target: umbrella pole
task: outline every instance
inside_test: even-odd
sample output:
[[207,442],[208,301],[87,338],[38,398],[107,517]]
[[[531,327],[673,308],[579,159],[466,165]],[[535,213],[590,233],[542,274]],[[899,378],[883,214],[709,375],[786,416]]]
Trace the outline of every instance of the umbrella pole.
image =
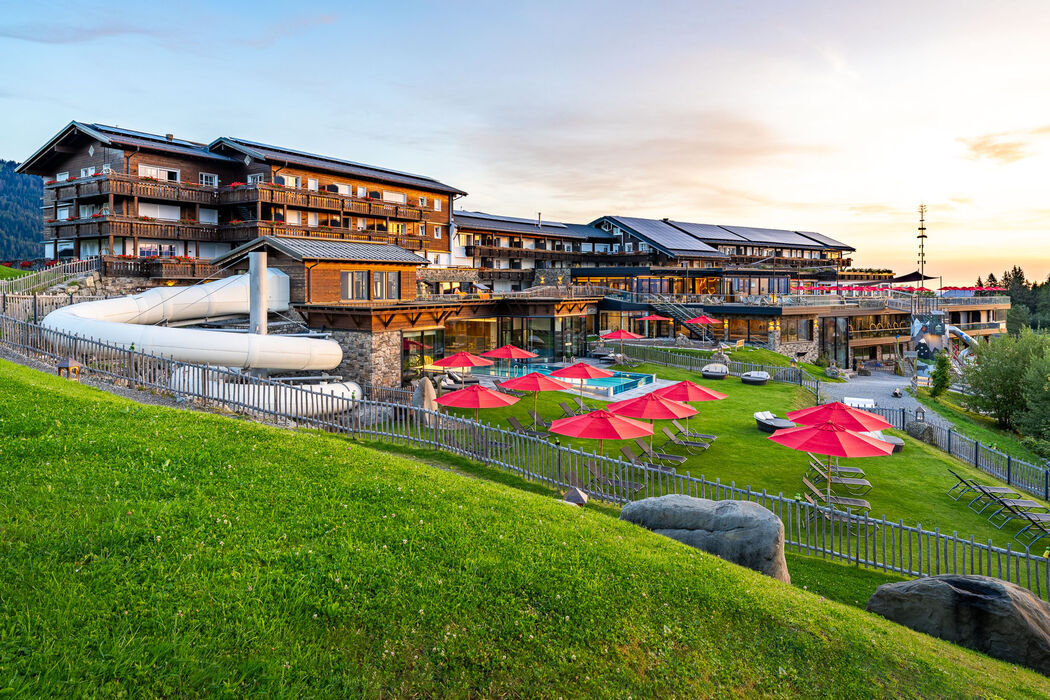
[[831,502],[831,479],[832,475],[831,466],[831,455],[828,455],[827,480],[827,504],[830,509],[832,507]]
[[533,421],[534,427],[539,427],[536,416],[538,416],[538,391],[534,391],[534,408],[533,415],[534,413]]

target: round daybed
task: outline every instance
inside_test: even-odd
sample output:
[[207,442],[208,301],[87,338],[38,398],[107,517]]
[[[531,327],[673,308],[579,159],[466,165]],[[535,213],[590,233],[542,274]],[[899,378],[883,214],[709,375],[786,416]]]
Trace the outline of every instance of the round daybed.
[[786,419],[778,418],[771,412],[766,411],[764,412],[757,412],[753,414],[758,429],[763,432],[772,434],[778,430],[794,427],[796,424]]
[[880,439],[893,445],[893,453],[897,453],[903,450],[905,443],[903,439],[895,436],[883,435],[878,439]]
[[771,377],[768,372],[762,371],[751,371],[741,375],[741,381],[745,384],[759,386],[767,384]]
[[704,366],[701,370],[701,374],[704,379],[717,380],[725,379],[729,373],[729,369],[725,364],[717,363],[711,363]]

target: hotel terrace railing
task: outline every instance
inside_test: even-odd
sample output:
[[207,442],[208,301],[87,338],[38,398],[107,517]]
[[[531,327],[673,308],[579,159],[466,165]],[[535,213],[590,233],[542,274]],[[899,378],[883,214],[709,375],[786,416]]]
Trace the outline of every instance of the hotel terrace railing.
[[423,236],[402,234],[391,234],[386,232],[322,226],[315,227],[287,224],[283,222],[250,220],[241,222],[223,224],[219,227],[218,240],[235,243],[249,241],[262,236],[282,236],[393,244],[408,250],[417,251],[431,250],[447,252],[448,244],[446,239],[435,239]]
[[23,294],[45,289],[64,282],[77,276],[100,269],[100,257],[92,257],[87,259],[73,261],[51,266],[37,272],[21,276],[13,279],[0,281],[0,294]]
[[219,203],[219,194],[216,188],[195,185],[188,183],[159,181],[152,178],[146,178],[114,172],[108,172],[82,178],[73,178],[59,182],[50,182],[45,185],[45,191],[55,200],[66,200],[99,196],[116,195],[197,203],[213,206]]
[[482,280],[498,280],[521,281],[527,281],[532,280],[535,276],[536,270],[532,268],[524,269],[506,269],[484,268],[477,268],[478,277]]
[[218,240],[219,228],[215,225],[184,221],[173,221],[105,214],[106,215],[47,222],[44,233],[46,239],[61,239],[106,237],[111,236],[118,238],[155,238],[177,240],[212,241]]
[[316,209],[343,212],[362,216],[417,221],[424,220],[447,224],[449,216],[446,212],[358,197],[325,190],[313,190],[269,183],[255,183],[243,185],[222,187],[219,191],[219,202],[223,204],[251,204],[259,202],[309,209]]
[[652,254],[647,252],[605,252],[570,250],[554,250],[507,246],[492,246],[472,244],[465,246],[465,256],[470,257],[532,259],[557,260],[580,260],[591,258],[604,260],[615,259],[622,262],[636,259],[640,261],[649,260]]
[[[69,356],[84,364],[83,377],[142,388],[290,428],[312,428],[381,447],[386,442],[455,454],[559,491],[576,485],[597,500],[615,504],[672,493],[716,500],[743,500],[758,503],[783,520],[787,548],[867,568],[920,577],[943,573],[992,575],[1025,587],[1044,599],[1050,596],[1050,560],[1006,545],[1005,549],[956,532],[950,534],[884,518],[818,508],[804,501],[679,472],[634,465],[617,458],[561,446],[557,440],[522,435],[465,418],[414,408],[399,401],[385,402],[331,396],[218,367],[187,364],[90,339],[62,334],[0,315],[0,343],[22,355],[50,363]],[[199,376],[199,387],[223,387],[206,393],[171,387],[174,370]],[[264,396],[280,397],[272,405]]]

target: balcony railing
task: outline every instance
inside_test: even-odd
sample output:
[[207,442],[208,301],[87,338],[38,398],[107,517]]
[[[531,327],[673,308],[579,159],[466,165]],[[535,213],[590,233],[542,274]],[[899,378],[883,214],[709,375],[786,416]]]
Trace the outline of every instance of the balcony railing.
[[265,183],[222,188],[219,193],[219,201],[223,204],[246,204],[259,202],[304,208],[344,212],[356,215],[383,218],[417,221],[425,220],[440,223],[447,223],[447,214],[427,209],[341,194],[336,192],[304,189]]
[[114,237],[153,238],[179,240],[218,241],[218,228],[213,225],[183,222],[155,220],[145,220],[129,217],[106,215],[105,216],[50,222],[45,225],[44,236],[47,240],[78,238]]
[[102,256],[102,274],[106,276],[129,277],[145,277],[168,280],[191,279],[206,279],[221,276],[222,269],[206,261],[158,257]]
[[606,252],[557,250],[539,249],[519,247],[491,246],[470,244],[464,247],[466,257],[534,259],[555,260],[605,260],[612,258],[621,261],[629,259],[649,260],[653,254],[646,252]]
[[531,281],[535,276],[536,271],[533,269],[506,269],[478,268],[478,279],[485,280]]
[[281,236],[394,244],[409,250],[420,251],[430,250],[435,251],[448,252],[447,238],[433,239],[421,236],[344,228],[297,226],[279,222],[257,221],[224,224],[220,227],[218,240],[235,243],[248,241],[263,236]]
[[45,192],[57,201],[113,195],[177,201],[214,206],[219,203],[219,196],[216,188],[194,185],[186,183],[166,182],[114,172],[80,178],[45,185]]

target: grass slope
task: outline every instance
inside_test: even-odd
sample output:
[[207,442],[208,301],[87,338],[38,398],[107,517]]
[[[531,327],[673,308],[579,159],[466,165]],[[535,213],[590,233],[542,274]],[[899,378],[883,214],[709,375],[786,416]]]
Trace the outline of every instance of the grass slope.
[[957,432],[987,445],[1036,464],[1042,463],[1043,459],[1026,447],[1020,440],[1016,432],[999,427],[994,419],[971,410],[963,404],[964,396],[955,392],[947,392],[936,398],[930,396],[928,389],[920,388],[916,396],[918,401],[953,423]]
[[2,265],[0,265],[0,280],[11,279],[22,276],[27,273],[27,272]]
[[[791,366],[793,358],[764,348],[746,347],[729,349],[726,354],[732,361],[781,367],[787,367]],[[842,380],[829,378],[824,376],[824,368],[809,362],[797,362],[799,368],[823,382],[841,382]],[[714,351],[689,348],[681,348],[671,347],[667,349],[675,353],[697,355],[703,357],[711,357]]]
[[0,361],[0,428],[6,437],[0,449],[0,680],[19,695],[365,695],[694,696],[698,695],[1020,697],[1050,696],[1050,681],[777,582],[594,512],[572,508],[541,496],[439,470],[358,446],[334,436],[287,432],[223,417],[144,406]]

